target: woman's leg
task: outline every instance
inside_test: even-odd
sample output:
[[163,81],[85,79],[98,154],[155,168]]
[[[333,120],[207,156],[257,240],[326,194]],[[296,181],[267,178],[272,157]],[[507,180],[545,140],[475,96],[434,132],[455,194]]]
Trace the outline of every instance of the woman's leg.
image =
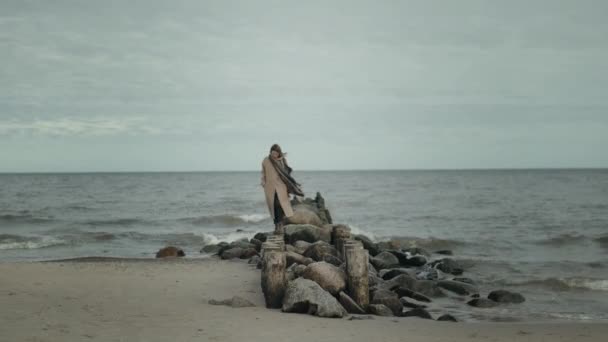
[[285,216],[277,194],[275,190],[274,201],[274,216],[275,230],[274,234],[277,235],[282,235],[284,234],[283,227],[283,221]]

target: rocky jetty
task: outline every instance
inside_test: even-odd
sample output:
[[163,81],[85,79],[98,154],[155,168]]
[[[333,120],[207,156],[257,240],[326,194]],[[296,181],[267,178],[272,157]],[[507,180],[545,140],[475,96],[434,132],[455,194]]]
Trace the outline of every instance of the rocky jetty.
[[[516,305],[526,300],[521,294],[500,289],[492,291],[484,298],[475,281],[466,275],[466,268],[453,255],[453,251],[441,250],[432,253],[423,249],[405,245],[403,239],[377,242],[364,235],[352,235],[348,226],[334,223],[322,197],[318,192],[315,199],[292,200],[295,214],[285,227],[283,236],[276,236],[271,232],[258,232],[252,239],[204,246],[200,253],[213,253],[222,259],[249,259],[249,263],[261,269],[261,284],[268,308],[280,308],[285,312],[305,313],[323,317],[340,318],[349,314],[424,318],[456,322],[456,313],[449,311],[457,305],[473,310],[484,310],[503,305]],[[219,302],[225,305],[234,304]]]

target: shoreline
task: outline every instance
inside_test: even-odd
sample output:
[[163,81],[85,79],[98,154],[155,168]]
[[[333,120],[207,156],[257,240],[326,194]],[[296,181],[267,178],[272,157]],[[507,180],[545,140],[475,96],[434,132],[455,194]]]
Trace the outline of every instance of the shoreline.
[[[0,308],[0,324],[4,327],[0,332],[0,340],[15,341],[119,341],[126,340],[165,341],[170,338],[176,341],[205,340],[240,341],[245,338],[257,341],[267,340],[304,341],[318,340],[333,341],[345,340],[362,341],[442,341],[448,339],[455,341],[537,341],[544,338],[557,341],[603,341],[608,333],[607,322],[462,322],[456,323],[428,321],[417,318],[375,317],[371,320],[326,319],[300,314],[289,314],[265,308],[263,295],[259,283],[260,272],[242,260],[224,261],[213,258],[199,259],[131,259],[90,257],[42,262],[0,262]],[[257,305],[252,308],[235,308],[209,305],[208,300],[222,300],[237,295]]]

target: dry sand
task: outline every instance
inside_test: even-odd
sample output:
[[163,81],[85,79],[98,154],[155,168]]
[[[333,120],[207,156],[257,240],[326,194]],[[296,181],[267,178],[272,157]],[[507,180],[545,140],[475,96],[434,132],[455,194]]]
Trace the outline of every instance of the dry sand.
[[[324,319],[298,314],[287,314],[264,308],[258,271],[241,261],[197,260],[90,260],[83,262],[24,263],[0,263],[0,342],[26,341],[269,341],[457,341],[608,341],[608,323],[537,323],[533,324],[511,323],[453,323],[428,321],[416,318],[386,318],[376,317],[372,320],[352,321],[345,319]],[[248,308],[233,308],[206,304],[209,299],[225,299],[237,294],[252,301],[258,307]]]

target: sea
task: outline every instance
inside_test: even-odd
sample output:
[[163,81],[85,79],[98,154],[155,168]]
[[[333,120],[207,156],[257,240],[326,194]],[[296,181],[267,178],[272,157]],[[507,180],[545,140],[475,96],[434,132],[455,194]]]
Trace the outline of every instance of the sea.
[[[465,276],[475,280],[484,296],[493,289],[505,289],[523,294],[527,302],[488,309],[471,308],[459,298],[446,298],[430,311],[447,311],[466,321],[608,321],[608,169],[552,170],[529,170],[372,171],[295,171],[294,176],[302,184],[307,196],[323,195],[335,223],[348,224],[354,233],[367,235],[378,241],[394,238],[404,239],[408,245],[433,251],[449,249],[465,268]],[[253,237],[254,233],[273,230],[260,183],[260,172],[180,172],[176,173],[104,173],[0,174],[0,262],[26,262],[97,256],[136,258],[153,258],[158,248],[174,244],[184,249],[188,258],[209,258],[199,250],[207,244]]]

